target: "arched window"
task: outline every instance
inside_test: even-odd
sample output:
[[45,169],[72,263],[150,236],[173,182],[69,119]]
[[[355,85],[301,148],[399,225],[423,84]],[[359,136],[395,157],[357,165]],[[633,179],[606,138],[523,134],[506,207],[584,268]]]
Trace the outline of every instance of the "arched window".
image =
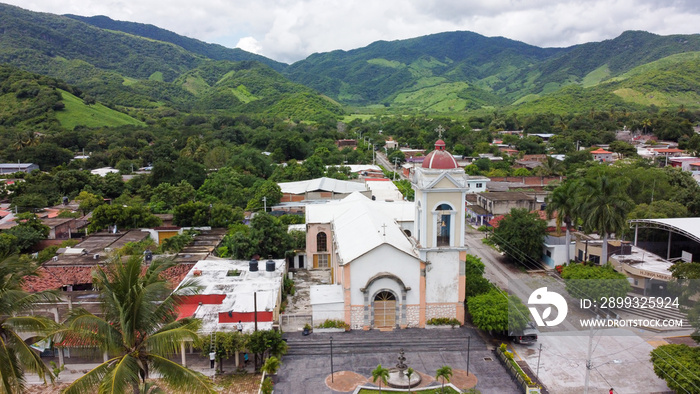
[[437,246],[450,246],[451,224],[451,213],[454,209],[448,204],[441,204],[436,208],[437,214]]
[[321,252],[325,252],[328,251],[327,244],[327,236],[325,232],[319,232],[317,235],[317,251]]

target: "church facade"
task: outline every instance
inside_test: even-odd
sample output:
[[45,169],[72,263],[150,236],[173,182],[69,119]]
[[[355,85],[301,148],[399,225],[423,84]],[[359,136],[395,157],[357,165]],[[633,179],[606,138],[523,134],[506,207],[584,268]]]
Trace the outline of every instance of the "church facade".
[[412,181],[416,202],[396,202],[374,201],[356,192],[342,200],[308,206],[306,212],[307,234],[307,257],[314,262],[313,268],[330,269],[331,284],[311,287],[315,324],[326,318],[342,319],[353,329],[386,329],[425,326],[428,319],[444,317],[464,321],[465,272],[464,267],[465,196],[468,188],[467,176],[448,152],[443,141],[438,140],[434,151],[427,156],[421,168],[416,169]]

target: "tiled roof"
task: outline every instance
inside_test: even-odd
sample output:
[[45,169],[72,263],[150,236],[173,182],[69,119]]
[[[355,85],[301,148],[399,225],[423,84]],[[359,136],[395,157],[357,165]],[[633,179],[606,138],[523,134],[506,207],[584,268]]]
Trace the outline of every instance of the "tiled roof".
[[74,285],[79,284],[92,283],[92,271],[93,267],[89,266],[46,266],[38,268],[38,276],[31,276],[25,277],[25,282],[23,288],[26,291],[35,292],[49,290],[55,290],[67,285]]
[[[43,266],[38,269],[38,276],[31,276],[25,277],[25,282],[23,288],[25,291],[34,292],[59,289],[63,286],[81,284],[92,283],[92,271],[96,266]],[[164,271],[162,276],[174,287],[180,283],[190,270],[194,264],[179,264]],[[144,265],[143,272],[148,268]]]

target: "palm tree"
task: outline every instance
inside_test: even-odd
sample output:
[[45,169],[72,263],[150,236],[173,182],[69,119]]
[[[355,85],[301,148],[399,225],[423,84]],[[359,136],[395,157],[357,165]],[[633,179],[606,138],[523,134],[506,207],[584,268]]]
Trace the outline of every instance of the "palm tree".
[[453,374],[452,368],[448,366],[443,366],[437,370],[436,373],[436,380],[442,378],[442,388],[441,390],[444,394],[444,385],[446,380],[449,384],[451,378]]
[[47,334],[56,328],[51,320],[37,316],[22,316],[33,308],[37,302],[55,302],[60,298],[53,292],[28,293],[22,290],[24,279],[27,275],[36,275],[35,267],[20,259],[16,256],[10,256],[0,261],[0,393],[20,393],[24,391],[26,382],[24,376],[24,371],[32,371],[45,381],[48,375],[52,382],[54,378],[49,368],[21,337],[19,333]]
[[260,370],[268,375],[272,375],[276,373],[279,368],[280,368],[281,364],[280,360],[276,357],[275,356],[271,356],[266,360]]
[[633,202],[626,194],[629,178],[614,178],[604,174],[594,178],[587,178],[583,180],[580,190],[580,205],[579,210],[585,226],[589,231],[595,231],[603,237],[601,264],[606,264],[608,257],[608,238],[611,233],[619,233],[625,229],[627,215],[633,207]]
[[576,219],[577,215],[577,183],[571,180],[562,184],[553,191],[546,199],[546,210],[549,220],[556,211],[557,216],[556,221],[557,231],[561,228],[563,222],[566,227],[566,265],[571,261],[569,247],[571,239],[570,228],[572,224]]
[[381,392],[382,382],[387,385],[387,380],[389,376],[389,370],[385,368],[382,367],[381,364],[377,364],[379,365],[372,371],[373,382],[375,382],[376,384],[377,379],[380,379],[379,386],[379,393],[381,394]]
[[110,355],[109,359],[96,367],[67,387],[63,393],[84,393],[94,391],[101,393],[131,392],[141,394],[143,385],[149,377],[151,371],[156,371],[167,385],[186,392],[213,393],[210,381],[203,375],[180,365],[168,359],[167,355],[177,352],[183,340],[197,340],[198,321],[190,319],[175,320],[179,297],[197,292],[193,283],[185,283],[173,293],[162,275],[163,271],[175,264],[171,261],[161,260],[154,261],[143,273],[140,256],[134,256],[124,261],[117,255],[107,266],[97,268],[93,273],[93,286],[99,290],[104,315],[99,317],[83,309],[74,310],[66,323],[66,328],[58,331],[56,335],[58,340],[70,339],[94,344]]
[[407,377],[408,381],[408,388],[409,394],[411,391],[411,378],[414,373],[414,369],[410,367],[408,367],[405,373]]

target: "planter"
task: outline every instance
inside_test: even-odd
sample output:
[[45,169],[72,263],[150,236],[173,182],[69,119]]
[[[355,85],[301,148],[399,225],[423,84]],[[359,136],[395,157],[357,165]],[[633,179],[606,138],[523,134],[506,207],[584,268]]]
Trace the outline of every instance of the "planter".
[[426,324],[425,328],[428,329],[454,329],[459,326],[445,325],[432,325]]
[[321,333],[335,333],[343,332],[347,331],[343,328],[314,328],[314,332]]

